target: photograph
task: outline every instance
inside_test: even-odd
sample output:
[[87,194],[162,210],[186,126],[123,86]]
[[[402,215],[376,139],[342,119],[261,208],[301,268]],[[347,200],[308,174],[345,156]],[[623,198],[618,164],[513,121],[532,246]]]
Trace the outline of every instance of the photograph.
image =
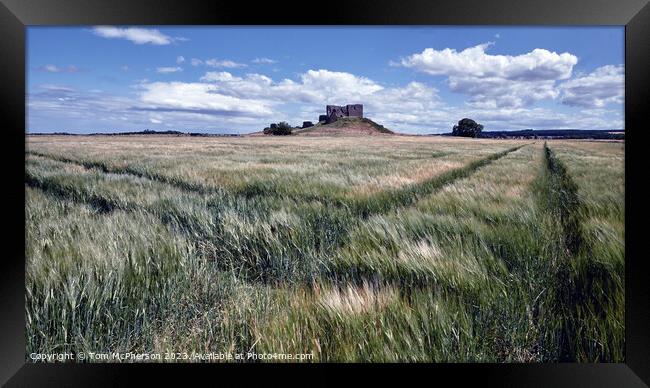
[[621,25],[267,25],[30,25],[25,27],[24,302],[25,363],[626,363],[626,109],[626,27]]

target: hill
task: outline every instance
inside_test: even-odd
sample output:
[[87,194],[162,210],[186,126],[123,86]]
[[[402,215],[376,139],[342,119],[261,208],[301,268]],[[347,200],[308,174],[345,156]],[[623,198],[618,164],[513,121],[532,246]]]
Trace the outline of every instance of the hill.
[[293,135],[308,136],[349,136],[382,135],[389,135],[394,134],[394,132],[375,122],[367,118],[351,117],[343,117],[330,124],[317,124],[311,127],[302,129],[297,129],[293,131]]

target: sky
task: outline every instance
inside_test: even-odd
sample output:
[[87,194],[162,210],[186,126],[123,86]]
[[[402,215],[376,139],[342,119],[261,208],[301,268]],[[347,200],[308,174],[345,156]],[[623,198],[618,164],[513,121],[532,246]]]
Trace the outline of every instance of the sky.
[[466,116],[484,125],[484,131],[534,129],[624,129],[624,27],[455,27],[451,26],[321,27],[253,27],[86,26],[80,27],[27,27],[27,132],[60,132],[81,133],[156,130],[172,130],[213,133],[243,133],[259,131],[273,122],[286,121],[298,127],[304,121],[316,121],[327,105],[364,104],[364,116],[400,133],[424,134],[451,132],[453,125]]

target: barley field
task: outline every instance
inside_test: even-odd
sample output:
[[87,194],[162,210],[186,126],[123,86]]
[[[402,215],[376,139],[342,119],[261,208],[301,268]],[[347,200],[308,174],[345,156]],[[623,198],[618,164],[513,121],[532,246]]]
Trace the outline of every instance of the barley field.
[[308,358],[287,360],[315,362],[624,362],[624,142],[493,140],[404,136],[343,137],[253,137],[209,138],[157,136],[28,136],[26,140],[26,353],[133,352],[175,355],[162,361],[205,361],[191,355],[215,352],[226,354],[310,354]]

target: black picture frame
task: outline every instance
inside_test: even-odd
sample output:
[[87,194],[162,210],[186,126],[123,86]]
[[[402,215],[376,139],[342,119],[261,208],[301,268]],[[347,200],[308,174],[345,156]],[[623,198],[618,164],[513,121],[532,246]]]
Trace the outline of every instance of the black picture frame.
[[[0,0],[0,110],[3,119],[2,180],[4,230],[0,278],[0,382],[9,386],[65,385],[69,386],[126,385],[135,382],[134,377],[148,384],[177,381],[187,384],[201,376],[210,384],[224,383],[227,376],[241,383],[264,383],[307,385],[333,383],[357,383],[366,386],[377,383],[416,383],[415,373],[427,383],[463,384],[472,383],[502,386],[552,387],[640,387],[650,385],[650,285],[647,261],[643,249],[643,225],[648,191],[644,186],[645,144],[645,115],[650,97],[650,7],[647,0],[570,0],[539,2],[528,0],[449,0],[434,2],[423,0],[347,1],[343,3],[297,3],[178,0],[113,1],[109,0]],[[32,364],[25,361],[24,187],[26,26],[43,25],[107,25],[304,25],[308,24],[333,25],[625,25],[625,114],[626,144],[625,157],[626,193],[625,197],[626,241],[626,362],[618,364],[413,364],[223,365],[108,364],[94,365],[68,364]]]

